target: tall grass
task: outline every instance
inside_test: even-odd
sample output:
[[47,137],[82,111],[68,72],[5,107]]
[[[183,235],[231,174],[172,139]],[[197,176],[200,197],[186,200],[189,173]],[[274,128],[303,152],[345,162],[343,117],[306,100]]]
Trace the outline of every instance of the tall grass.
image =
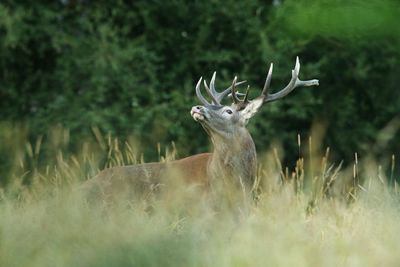
[[[194,192],[192,187],[182,184],[176,187],[173,191],[153,200],[151,212],[138,200],[124,200],[106,209],[102,206],[89,205],[79,188],[82,183],[104,167],[141,162],[141,157],[136,150],[134,140],[123,142],[109,136],[104,136],[94,128],[94,140],[84,141],[75,154],[63,150],[63,142],[68,142],[68,131],[58,127],[52,138],[40,139],[30,142],[17,136],[17,129],[10,129],[8,144],[11,155],[15,157],[15,165],[9,175],[9,184],[2,188],[0,196],[0,266],[230,266],[397,266],[400,262],[400,243],[398,236],[400,229],[399,195],[396,183],[388,184],[397,177],[385,177],[378,163],[370,157],[360,160],[356,154],[354,164],[344,168],[329,161],[330,148],[320,153],[318,137],[298,139],[299,157],[293,169],[282,166],[279,146],[264,153],[260,153],[260,168],[256,185],[257,199],[246,213],[218,208],[218,198],[210,200]],[[175,156],[175,149],[163,152],[159,147],[160,160],[172,160]],[[45,162],[40,160],[41,152],[54,156],[54,160]],[[52,142],[54,147],[48,151],[42,151],[43,142]],[[391,165],[394,170],[396,160],[392,157]]]

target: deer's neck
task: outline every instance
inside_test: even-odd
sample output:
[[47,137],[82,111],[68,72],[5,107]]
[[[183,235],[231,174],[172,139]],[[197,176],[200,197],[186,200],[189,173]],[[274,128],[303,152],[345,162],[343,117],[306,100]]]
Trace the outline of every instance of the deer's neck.
[[255,178],[257,166],[257,161],[255,145],[249,133],[246,129],[243,129],[231,136],[211,136],[214,147],[213,154],[209,166],[209,172],[211,176],[211,179],[225,180],[231,182],[239,183],[247,187],[251,187]]

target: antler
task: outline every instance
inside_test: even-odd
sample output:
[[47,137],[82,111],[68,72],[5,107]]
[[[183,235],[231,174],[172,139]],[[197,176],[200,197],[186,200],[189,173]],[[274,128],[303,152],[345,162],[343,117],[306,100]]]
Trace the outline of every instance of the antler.
[[244,95],[244,98],[245,99],[241,100],[238,98],[238,95],[243,95],[243,94],[237,92],[236,89],[236,85],[240,84],[238,83],[236,83],[237,78],[235,75],[235,77],[230,88],[231,88],[231,94],[233,101],[237,108],[239,110],[245,107],[249,102],[248,98],[249,92],[249,86],[247,87],[246,92]]
[[[269,89],[271,81],[272,76],[273,64],[271,63],[265,82],[261,95],[257,98],[262,98],[264,103],[274,101],[284,97],[292,91],[297,87],[302,86],[308,86],[319,85],[319,81],[316,79],[304,81],[301,81],[298,77],[300,69],[299,57],[296,57],[296,62],[295,67],[292,71],[292,77],[290,81],[286,87],[278,92],[273,94],[269,94]],[[237,110],[242,110],[251,102],[248,100],[249,88],[248,86],[243,100],[241,100],[237,97],[241,93],[237,93],[235,85],[237,85],[236,83],[237,77],[235,77],[232,83],[231,90],[234,105],[235,105]]]
[[[319,81],[316,79],[303,81],[298,78],[300,70],[300,65],[298,56],[296,58],[295,68],[292,71],[292,77],[290,81],[286,87],[276,93],[270,94],[269,89],[271,81],[273,68],[273,64],[271,63],[261,95],[257,98],[263,98],[263,102],[265,103],[274,101],[284,97],[294,90],[296,87],[303,86],[310,86],[319,85]],[[222,99],[228,95],[232,96],[233,102],[238,109],[242,109],[250,102],[248,99],[249,92],[249,88],[248,86],[245,94],[238,93],[235,87],[247,81],[236,82],[238,77],[234,78],[231,86],[221,92],[217,92],[215,88],[215,82],[216,72],[214,72],[212,78],[210,82],[210,87],[208,87],[207,83],[204,79],[204,84],[207,94],[212,98],[212,104],[217,105],[221,105]],[[206,106],[211,105],[201,94],[200,84],[201,86],[202,76],[198,82],[196,86],[196,94],[200,101]],[[244,96],[243,100],[239,100],[238,96]]]
[[[204,80],[204,86],[208,95],[209,95],[212,100],[211,104],[202,96],[200,85],[201,87],[202,76],[199,80],[196,86],[196,94],[199,99],[202,103],[202,104],[206,106],[213,104],[216,105],[221,105],[221,101],[231,92],[233,86],[239,85],[244,83],[247,81],[243,81],[236,83],[234,84],[236,85],[232,85],[221,92],[217,92],[215,86],[215,84],[216,72],[214,72],[210,82],[210,87],[208,87],[208,83]],[[237,93],[235,94],[239,94],[241,93]]]
[[294,90],[296,87],[303,86],[310,86],[319,85],[319,81],[316,79],[303,81],[298,78],[300,67],[299,59],[297,56],[296,59],[295,67],[292,71],[292,77],[290,81],[286,87],[276,93],[272,94],[268,93],[272,76],[273,64],[271,63],[265,83],[260,97],[264,97],[264,103],[274,101],[284,97]]

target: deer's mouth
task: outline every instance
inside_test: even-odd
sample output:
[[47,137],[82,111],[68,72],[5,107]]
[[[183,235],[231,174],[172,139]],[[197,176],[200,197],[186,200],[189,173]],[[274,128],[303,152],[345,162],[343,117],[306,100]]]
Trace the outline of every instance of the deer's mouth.
[[207,120],[207,118],[206,111],[203,106],[195,106],[191,109],[190,113],[193,119],[198,122],[203,122]]
[[206,119],[205,115],[202,113],[197,111],[193,111],[192,109],[191,114],[191,115],[195,121],[205,121]]

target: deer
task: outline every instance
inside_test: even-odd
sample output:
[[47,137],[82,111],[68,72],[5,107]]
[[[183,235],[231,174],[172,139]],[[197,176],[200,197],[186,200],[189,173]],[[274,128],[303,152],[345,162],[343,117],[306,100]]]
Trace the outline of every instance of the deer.
[[[255,116],[263,105],[283,98],[296,88],[319,85],[319,81],[315,79],[303,81],[299,79],[300,64],[297,56],[295,66],[291,73],[291,78],[288,84],[282,89],[275,93],[270,93],[270,86],[273,68],[273,63],[271,63],[260,95],[252,100],[249,99],[249,85],[244,94],[238,92],[237,86],[247,81],[238,82],[236,76],[233,80],[231,85],[219,93],[215,86],[216,72],[214,72],[209,85],[201,76],[195,87],[195,93],[201,104],[192,107],[190,111],[191,117],[200,124],[210,138],[213,146],[212,152],[193,155],[185,158],[166,162],[155,162],[109,168],[102,171],[96,176],[85,183],[85,187],[90,189],[106,198],[110,197],[121,192],[126,192],[134,194],[142,194],[167,183],[171,175],[179,175],[186,184],[196,185],[203,189],[208,190],[218,188],[236,188],[245,194],[251,192],[255,181],[257,169],[257,157],[255,143],[246,127],[250,119]],[[231,105],[223,105],[222,100],[228,97],[232,99]],[[201,93],[201,86],[203,80],[204,89],[211,102]]]

